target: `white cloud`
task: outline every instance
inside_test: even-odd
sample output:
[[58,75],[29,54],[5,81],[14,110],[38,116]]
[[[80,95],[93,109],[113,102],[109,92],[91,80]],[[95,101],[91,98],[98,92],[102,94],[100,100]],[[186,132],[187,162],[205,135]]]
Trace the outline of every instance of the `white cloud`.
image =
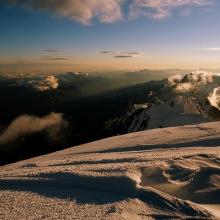
[[[131,19],[136,18],[140,16],[144,16],[149,17],[153,19],[163,19],[169,16],[175,8],[179,8],[185,6],[182,13],[188,14],[189,10],[185,11],[187,6],[189,8],[197,6],[206,6],[209,4],[213,3],[214,0],[61,0],[2,0],[10,3],[15,5],[19,5],[29,9],[39,10],[45,12],[63,17],[67,17],[72,20],[77,21],[83,24],[90,24],[93,19],[97,19],[103,23],[107,23],[119,21],[127,17]],[[127,14],[124,9],[124,5],[128,6],[129,9]]]
[[202,48],[202,50],[211,51],[220,51],[220,47],[210,47],[206,48]]
[[219,110],[220,110],[220,87],[216,87],[218,88],[214,88],[213,90],[208,97],[209,98],[207,98],[211,105]]
[[209,101],[210,105],[216,108],[220,111],[220,73],[215,73],[203,71],[196,71],[189,74],[183,75],[176,75],[172,76],[167,79],[167,86],[171,88],[172,90],[178,94],[190,94],[198,97],[202,97],[202,99],[205,99]]
[[179,83],[180,83],[181,79],[182,81],[183,75],[179,74],[175,75],[173,75],[169,77],[168,76],[167,82],[169,86],[173,86]]
[[213,81],[213,76],[217,74],[215,73],[203,71],[196,71],[194,72],[193,72],[189,74],[185,75],[181,81],[181,82],[185,83],[184,82],[188,83],[197,84],[202,84],[207,85],[205,84],[212,83]]
[[39,91],[43,92],[46,91],[51,90],[55,90],[59,87],[59,83],[57,78],[53,76],[47,76],[46,79],[44,79],[40,81],[30,81],[30,83],[33,87]]
[[214,82],[214,76],[219,76],[219,74],[218,73],[214,73],[203,71],[197,71],[193,72],[184,76],[180,75],[175,75],[168,78],[167,82],[168,86],[172,86],[175,92],[179,93],[183,93],[195,91],[199,90],[200,88],[208,84],[210,84]]
[[173,9],[178,8],[185,6],[185,7],[200,6],[205,6],[212,3],[214,1],[210,0],[133,0],[133,2],[130,7],[130,18],[135,18],[140,16],[144,16],[159,20],[163,19],[169,16],[170,16],[171,13]]
[[0,136],[0,144],[8,143],[9,142],[13,141],[22,136],[34,133],[39,132],[45,129],[48,130],[48,134],[50,138],[56,138],[56,137],[59,133],[62,126],[65,126],[67,122],[64,120],[62,114],[56,113],[50,113],[50,114],[46,116],[41,118],[39,117],[28,115],[23,115],[16,118]]
[[193,91],[195,89],[195,85],[194,85],[191,83],[180,83],[176,85],[175,90],[177,93],[184,93]]
[[110,22],[114,22],[119,20],[123,17],[121,9],[121,5],[125,0],[61,0],[22,0],[9,0],[10,3],[20,5],[26,8],[38,10],[64,17],[66,17],[84,24],[90,24],[93,18],[98,18],[100,22],[106,23]]

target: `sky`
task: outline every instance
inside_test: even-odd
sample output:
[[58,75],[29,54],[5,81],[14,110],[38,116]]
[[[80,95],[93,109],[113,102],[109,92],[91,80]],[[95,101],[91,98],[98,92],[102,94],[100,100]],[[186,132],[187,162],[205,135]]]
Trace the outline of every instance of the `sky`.
[[220,0],[214,0],[61,0],[0,0],[0,72],[12,73],[17,72],[27,72],[31,73],[42,72],[55,72],[78,71],[89,72],[98,71],[152,69],[162,69],[175,68],[182,69],[220,68]]

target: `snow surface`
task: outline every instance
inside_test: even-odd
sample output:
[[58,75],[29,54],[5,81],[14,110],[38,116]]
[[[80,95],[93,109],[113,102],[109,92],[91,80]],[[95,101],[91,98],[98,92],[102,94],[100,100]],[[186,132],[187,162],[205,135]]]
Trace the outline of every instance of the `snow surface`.
[[110,138],[70,148],[65,150],[0,167],[0,219],[112,219],[128,219],[132,220],[147,219],[215,219],[220,207],[220,129],[219,122],[214,122],[203,124],[149,130]]

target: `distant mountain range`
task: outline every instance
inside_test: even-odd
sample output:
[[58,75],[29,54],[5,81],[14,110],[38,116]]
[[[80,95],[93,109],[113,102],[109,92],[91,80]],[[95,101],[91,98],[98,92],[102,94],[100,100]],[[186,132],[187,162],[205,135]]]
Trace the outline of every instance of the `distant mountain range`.
[[[0,76],[0,98],[1,102],[0,113],[0,139],[9,141],[0,141],[0,162],[3,164],[16,161],[51,152],[80,144],[86,143],[107,137],[138,131],[149,129],[183,125],[218,120],[220,116],[219,110],[220,96],[220,76],[216,73],[198,71],[186,74],[178,70],[152,70],[142,70],[142,71],[119,73],[99,74],[89,74],[85,73],[71,72],[64,74],[36,75],[25,75],[13,77],[4,76]],[[4,137],[13,137],[12,139]]]
[[107,121],[107,127],[120,133],[127,133],[149,129],[183,125],[190,124],[195,124],[203,122],[211,121],[220,119],[220,74],[202,71],[198,71],[183,75],[177,75],[171,76],[165,80],[163,80],[163,85],[158,91],[150,91],[146,100],[150,100],[150,102],[135,104],[131,103],[125,114],[111,120]]

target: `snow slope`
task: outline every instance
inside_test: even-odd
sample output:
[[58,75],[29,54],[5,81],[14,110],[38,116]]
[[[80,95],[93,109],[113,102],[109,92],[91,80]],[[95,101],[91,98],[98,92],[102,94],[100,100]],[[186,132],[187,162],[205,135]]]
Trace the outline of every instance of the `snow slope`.
[[[220,203],[220,130],[219,121],[205,124],[149,130],[110,138],[74,147],[65,150],[0,167],[0,219],[114,219],[128,219],[133,220],[138,219],[215,219]],[[215,214],[207,210],[214,210]]]

